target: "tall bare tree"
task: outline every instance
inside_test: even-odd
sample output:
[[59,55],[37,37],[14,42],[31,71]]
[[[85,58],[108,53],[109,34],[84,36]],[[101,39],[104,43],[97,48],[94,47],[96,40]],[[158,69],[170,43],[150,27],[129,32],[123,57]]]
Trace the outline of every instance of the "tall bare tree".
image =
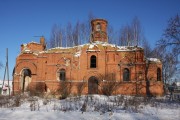
[[123,26],[120,31],[120,38],[119,36],[120,45],[124,46],[128,46],[132,45],[132,34],[131,27],[128,25],[124,26]]
[[172,79],[171,79],[176,70],[177,61],[173,54],[166,51],[167,50],[162,47],[157,46],[152,50],[151,57],[159,58],[162,62],[163,67],[162,72],[163,75],[162,76],[165,84],[166,84],[170,83]]
[[142,37],[143,35],[140,22],[138,18],[136,16],[132,21],[131,25],[128,24],[124,26],[121,28],[119,34],[120,32],[119,37],[120,45],[127,46],[137,46],[141,44],[142,44]]
[[139,17],[134,17],[134,20],[133,18],[131,26],[132,32],[132,37],[133,45],[137,45],[137,47],[140,43],[142,38],[142,31],[140,22],[138,18]]
[[79,39],[79,44],[84,44],[89,42],[90,40],[90,36],[91,32],[90,31],[89,24],[88,24],[85,22],[84,22],[80,24],[80,32],[79,36],[80,40]]
[[169,19],[167,27],[164,32],[163,37],[162,39],[158,41],[157,45],[160,47],[164,47],[166,49],[171,50],[168,52],[171,52],[175,54],[175,55],[179,55],[180,53],[180,19],[179,15],[177,15]]
[[74,46],[73,35],[73,27],[71,23],[69,22],[66,27],[66,37],[67,43],[66,47],[70,47]]
[[91,34],[91,22],[94,18],[95,20],[95,17],[93,13],[91,11],[88,15],[88,19],[85,23],[87,36],[89,38],[85,40],[88,40],[84,42],[86,43],[90,42],[91,36],[90,38]]
[[62,28],[56,24],[54,25],[53,25],[51,33],[50,41],[49,42],[49,46],[50,48],[55,47],[62,47],[63,43],[63,28]]
[[149,58],[152,57],[152,49],[148,41],[145,37],[143,37],[142,42],[142,46],[144,50],[144,55]]
[[112,43],[119,44],[115,42],[117,42],[116,38],[117,39],[116,35],[117,37],[116,32],[114,29],[112,25],[108,25],[107,34],[108,32],[108,42],[112,44]]
[[161,58],[163,62],[163,75],[165,82],[165,83],[172,80],[172,76],[175,72],[177,69],[177,67],[180,67],[179,62],[179,57],[178,57],[180,54],[180,19],[179,15],[175,15],[177,16],[172,17],[168,22],[167,28],[165,30],[162,36],[162,40],[161,38],[157,43],[157,48],[159,52]]
[[76,21],[78,22],[74,25],[71,25],[73,24],[69,22],[67,25],[68,26],[62,27],[58,26],[57,24],[53,25],[51,32],[51,36],[49,42],[48,40],[48,44],[49,48],[58,47],[62,47],[60,46],[67,47],[71,47],[77,45],[86,43],[90,41],[91,28],[91,24],[90,24],[92,19],[95,18],[93,14],[91,13],[89,13],[87,21],[82,22]]

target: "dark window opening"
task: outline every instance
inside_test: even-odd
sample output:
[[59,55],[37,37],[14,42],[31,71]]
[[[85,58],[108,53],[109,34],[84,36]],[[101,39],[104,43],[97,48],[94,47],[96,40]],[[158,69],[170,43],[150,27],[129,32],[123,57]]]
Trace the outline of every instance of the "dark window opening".
[[100,31],[101,30],[101,26],[99,22],[96,26],[96,31]]
[[28,76],[31,77],[31,71],[28,69],[24,69],[23,71],[23,75],[24,77]]
[[46,93],[47,91],[47,85],[45,83],[45,89],[44,87]]
[[157,70],[157,80],[160,81],[161,81],[161,69],[159,67]]
[[59,78],[60,80],[65,81],[65,78],[66,74],[64,69],[61,69],[60,71]]
[[91,56],[91,59],[90,68],[96,68],[96,56],[92,55],[94,56]]
[[129,69],[125,68],[123,72],[123,81],[130,81],[130,74]]

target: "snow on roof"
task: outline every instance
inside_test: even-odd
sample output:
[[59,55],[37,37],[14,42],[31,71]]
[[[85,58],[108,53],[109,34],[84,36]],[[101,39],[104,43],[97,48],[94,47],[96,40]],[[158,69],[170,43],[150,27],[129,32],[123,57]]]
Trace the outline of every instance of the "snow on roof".
[[26,47],[28,45],[26,44],[22,44],[22,46]]
[[32,41],[29,43],[39,44],[40,44],[40,43]]
[[117,46],[118,50],[116,51],[131,51],[143,49],[141,47],[133,46]]
[[[23,44],[25,47],[23,51],[22,50],[22,54],[25,53],[31,53],[35,55],[41,54],[44,53],[68,53],[66,52],[74,54],[75,57],[79,57],[80,56],[82,52],[81,49],[85,47],[87,50],[85,51],[101,51],[105,46],[107,47],[107,51],[129,51],[142,50],[143,48],[135,46],[118,46],[114,44],[106,43],[108,42],[95,41],[95,42],[83,44],[81,45],[70,47],[57,47],[48,49],[44,51],[31,51],[26,48],[27,44]],[[37,43],[32,41],[31,43]],[[152,61],[151,59],[150,61]]]
[[96,51],[100,52],[100,50],[85,50],[90,52],[95,51],[98,52]]
[[99,47],[98,46],[98,45],[102,45],[104,47],[105,46],[109,46],[115,48],[117,48],[117,51],[131,51],[138,50],[142,50],[143,48],[135,46],[118,46],[114,44],[110,44],[106,42],[96,41],[95,42],[88,44],[85,45],[89,45],[89,49],[91,49],[95,46]]
[[29,44],[40,44],[40,43],[32,41],[28,43],[25,43],[21,44],[25,47]]
[[89,46],[90,49],[94,47],[93,43],[92,45],[91,43]]
[[81,55],[81,51],[79,51],[74,54],[75,57],[79,57]]
[[[110,51],[115,51],[116,48],[116,51],[129,51],[142,50],[143,48],[135,46],[118,46],[114,44],[110,44],[106,42],[94,41],[96,42],[90,43],[85,44],[72,47],[57,47],[46,50],[48,51],[40,52],[41,53],[55,52],[56,53],[61,52],[61,50],[66,50],[63,52],[68,51],[70,51],[70,49],[73,50],[73,49],[82,48],[86,46],[87,46],[87,51],[97,51],[93,49],[95,47],[99,49],[98,52],[99,50],[100,52],[100,49],[103,49],[101,48],[105,46],[109,47],[114,48],[114,49]],[[77,54],[79,53],[75,53],[75,57]]]
[[32,50],[26,49],[23,51],[28,52]]
[[152,62],[161,62],[160,59],[156,58],[148,58],[146,59]]
[[63,49],[69,49],[74,47],[56,47],[54,48],[47,49],[50,51],[50,50]]

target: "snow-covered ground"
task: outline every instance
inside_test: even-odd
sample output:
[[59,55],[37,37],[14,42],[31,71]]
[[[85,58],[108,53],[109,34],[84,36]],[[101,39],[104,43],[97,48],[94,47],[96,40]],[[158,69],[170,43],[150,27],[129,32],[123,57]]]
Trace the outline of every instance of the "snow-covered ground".
[[180,102],[174,102],[170,101],[164,97],[165,98],[154,98],[148,99],[139,97],[121,96],[111,96],[109,97],[101,95],[94,95],[92,96],[70,97],[66,99],[62,100],[54,99],[47,99],[35,97],[18,97],[8,100],[9,99],[0,98],[0,120],[19,120],[17,119],[24,120],[58,120],[56,119],[63,120],[180,120]]

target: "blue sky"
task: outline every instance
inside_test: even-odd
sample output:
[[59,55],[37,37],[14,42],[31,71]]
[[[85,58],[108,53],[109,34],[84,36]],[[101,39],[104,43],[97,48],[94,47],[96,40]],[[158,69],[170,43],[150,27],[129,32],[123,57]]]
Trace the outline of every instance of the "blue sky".
[[[131,22],[134,17],[137,16],[141,22],[145,36],[150,43],[152,47],[154,46],[156,41],[161,38],[164,29],[166,28],[168,19],[176,15],[176,14],[180,14],[180,0],[0,0],[0,60],[5,66],[6,54],[6,48],[10,49],[9,50],[9,67],[10,79],[11,77],[13,68],[15,65],[16,58],[20,51],[20,44],[27,43],[33,41],[39,42],[39,38],[32,37],[43,35],[46,39],[50,38],[51,29],[54,24],[65,25],[69,22],[74,23],[78,21],[86,21],[90,12],[97,17],[105,19],[116,29]],[[4,73],[4,67],[0,71],[0,79],[3,79]]]

